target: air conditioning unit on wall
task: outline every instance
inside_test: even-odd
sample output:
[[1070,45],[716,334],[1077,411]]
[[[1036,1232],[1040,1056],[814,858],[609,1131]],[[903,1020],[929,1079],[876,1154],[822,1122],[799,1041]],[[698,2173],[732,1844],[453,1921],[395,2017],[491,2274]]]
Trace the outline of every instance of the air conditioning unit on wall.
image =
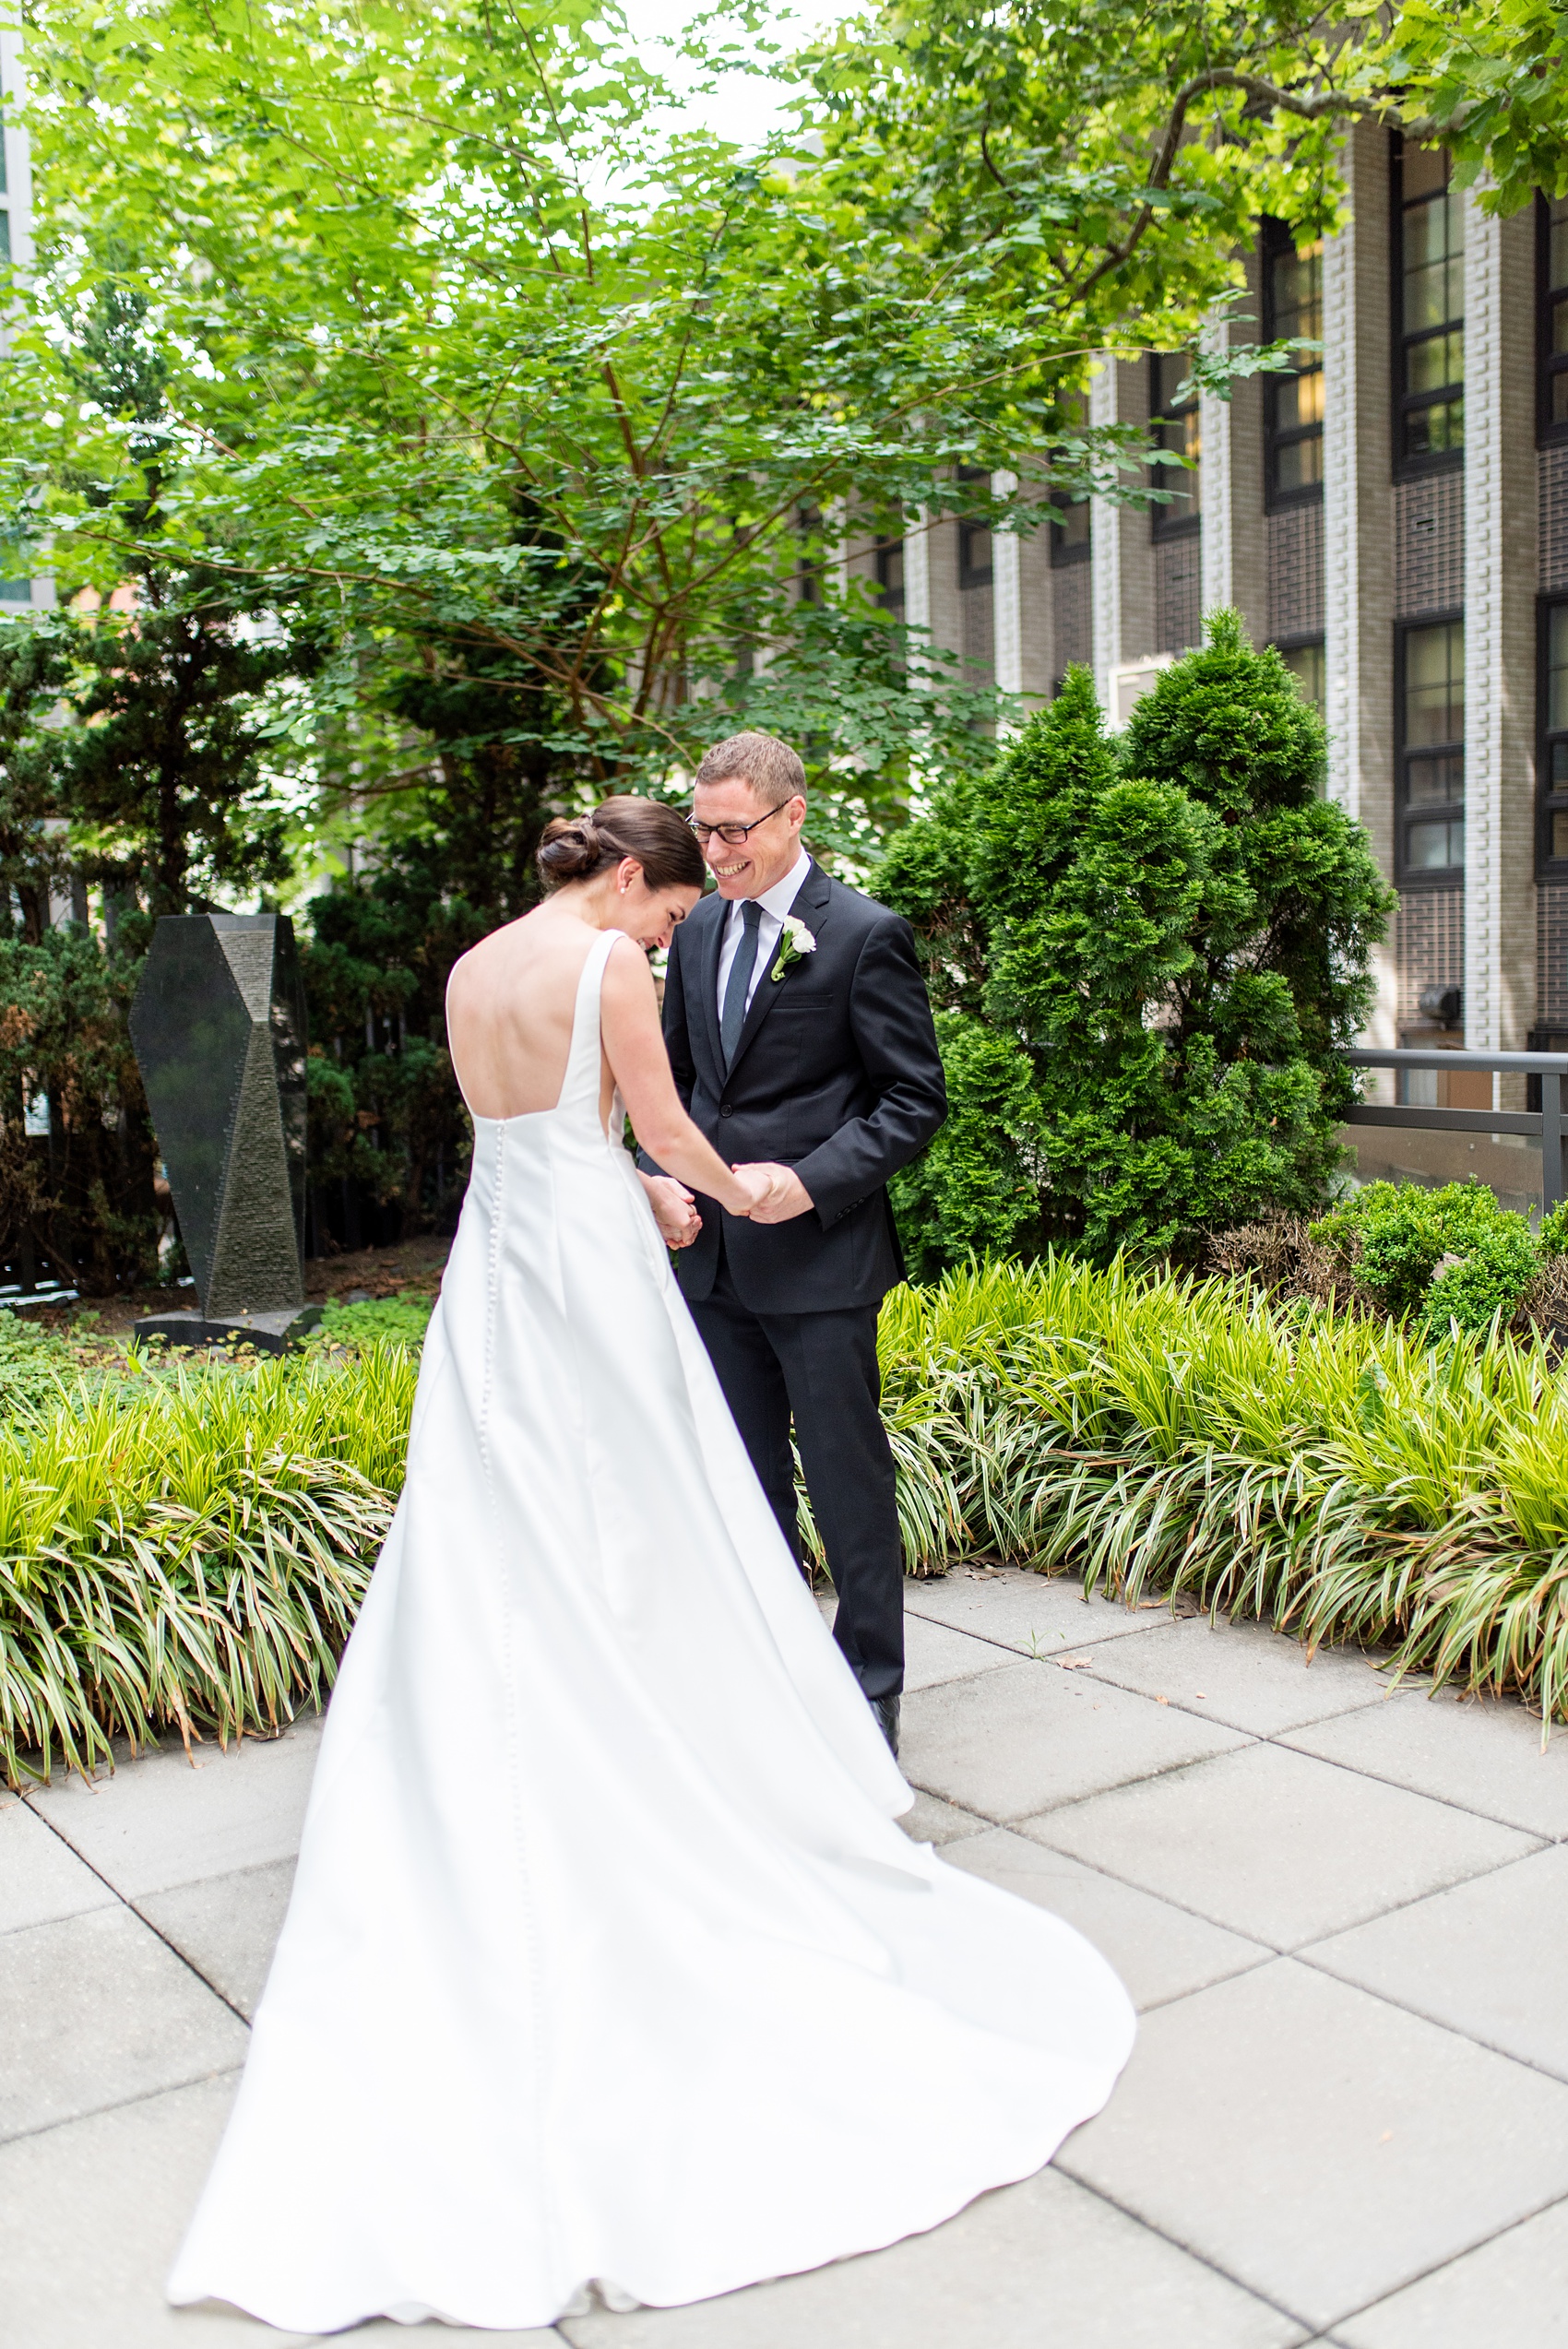
[[1173,665],[1176,656],[1170,653],[1161,653],[1111,667],[1108,673],[1108,716],[1112,729],[1119,730],[1125,726],[1134,705],[1153,685],[1160,672]]

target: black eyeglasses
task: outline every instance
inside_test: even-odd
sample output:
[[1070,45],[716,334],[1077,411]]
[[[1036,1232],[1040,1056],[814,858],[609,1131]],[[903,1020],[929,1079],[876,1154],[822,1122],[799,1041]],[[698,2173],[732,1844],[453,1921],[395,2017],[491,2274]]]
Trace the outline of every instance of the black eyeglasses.
[[707,825],[692,816],[686,820],[700,844],[705,846],[715,834],[727,845],[734,847],[742,846],[750,833],[767,821],[790,801],[784,801],[766,812],[765,815],[749,824],[731,824]]

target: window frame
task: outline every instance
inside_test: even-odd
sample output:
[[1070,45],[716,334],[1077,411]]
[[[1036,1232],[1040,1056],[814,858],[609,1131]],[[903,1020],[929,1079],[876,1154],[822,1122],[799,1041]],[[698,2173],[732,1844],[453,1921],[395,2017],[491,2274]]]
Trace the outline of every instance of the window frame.
[[[1318,648],[1324,656],[1324,683],[1326,688],[1326,635],[1324,629],[1304,630],[1269,638],[1267,643],[1283,657],[1311,647]],[[1313,703],[1305,705],[1317,710],[1319,705]],[[1325,716],[1324,709],[1318,709],[1320,717]]]
[[[1202,461],[1201,444],[1195,470],[1161,466],[1150,468],[1151,486],[1174,492],[1171,503],[1152,504],[1149,509],[1151,540],[1162,542],[1199,534],[1202,525]],[[1160,398],[1160,373],[1163,364],[1175,362],[1188,374],[1192,365],[1186,352],[1149,352],[1147,379],[1148,423],[1151,433],[1158,433],[1158,445],[1166,448],[1175,445],[1166,436],[1178,429],[1176,420],[1196,415],[1200,409],[1197,394],[1179,408],[1166,409]],[[1196,483],[1197,496],[1194,492],[1190,483]],[[1175,501],[1185,497],[1184,506]]]
[[[1568,350],[1555,353],[1552,347],[1550,252],[1551,225],[1550,199],[1538,191],[1536,199],[1536,231],[1537,441],[1540,447],[1568,443],[1568,417],[1554,422],[1551,416],[1551,384],[1555,375],[1568,375]],[[1561,297],[1568,308],[1568,285]]]
[[1409,637],[1420,630],[1464,624],[1464,608],[1457,605],[1395,623],[1394,674],[1395,691],[1395,879],[1401,891],[1463,886],[1465,863],[1437,867],[1412,867],[1406,850],[1412,818],[1408,790],[1408,762],[1413,756],[1458,749],[1465,789],[1459,801],[1448,806],[1447,821],[1467,822],[1467,772],[1464,733],[1456,743],[1423,744],[1414,752],[1407,740],[1407,649]]
[[[1053,515],[1048,525],[1050,534],[1049,550],[1050,564],[1052,569],[1070,567],[1089,561],[1092,551],[1092,500],[1087,493],[1080,499],[1070,499],[1064,491],[1051,492],[1049,501]],[[1081,541],[1067,541],[1064,524],[1054,516],[1063,515],[1076,506],[1086,509],[1087,525]]]
[[1557,882],[1568,881],[1568,856],[1553,857],[1550,848],[1553,814],[1568,813],[1568,783],[1554,794],[1550,782],[1551,747],[1559,741],[1568,743],[1568,729],[1550,729],[1550,650],[1551,616],[1554,611],[1568,608],[1568,591],[1539,595],[1537,599],[1537,693],[1536,734],[1537,878]]
[[[873,549],[874,584],[877,600],[880,607],[902,621],[906,606],[907,587],[904,566],[907,562],[907,545],[904,536],[878,540]],[[887,574],[893,555],[900,557],[900,579],[897,588],[889,585]]]
[[1407,394],[1405,387],[1407,352],[1410,346],[1457,327],[1463,338],[1467,326],[1464,315],[1407,337],[1404,325],[1405,258],[1404,136],[1390,132],[1389,293],[1392,349],[1391,370],[1393,476],[1396,482],[1464,469],[1467,447],[1462,428],[1459,446],[1439,451],[1407,454],[1405,447],[1406,421],[1416,411],[1466,403],[1467,376],[1462,374],[1456,391],[1446,388],[1435,394]]
[[[1324,419],[1310,426],[1280,427],[1277,421],[1277,402],[1281,376],[1272,371],[1263,374],[1264,418],[1264,508],[1265,513],[1285,511],[1323,502],[1324,488],[1321,467],[1318,480],[1289,490],[1277,486],[1275,459],[1282,449],[1313,440],[1323,449]],[[1301,251],[1285,222],[1265,217],[1259,243],[1259,262],[1262,283],[1263,340],[1270,344],[1279,339],[1273,290],[1273,262],[1289,253],[1300,255]],[[1316,366],[1293,371],[1297,375],[1324,374],[1325,354],[1320,351]],[[1319,303],[1322,299],[1322,255],[1319,239]]]

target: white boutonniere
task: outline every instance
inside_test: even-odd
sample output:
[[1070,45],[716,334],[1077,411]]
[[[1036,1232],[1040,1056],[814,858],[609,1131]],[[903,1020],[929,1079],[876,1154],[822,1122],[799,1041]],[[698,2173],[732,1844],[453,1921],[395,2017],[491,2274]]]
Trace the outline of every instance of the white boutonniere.
[[786,915],[782,921],[782,930],[778,954],[769,974],[773,982],[781,981],[790,967],[797,961],[816,951],[816,941],[813,932],[796,917]]

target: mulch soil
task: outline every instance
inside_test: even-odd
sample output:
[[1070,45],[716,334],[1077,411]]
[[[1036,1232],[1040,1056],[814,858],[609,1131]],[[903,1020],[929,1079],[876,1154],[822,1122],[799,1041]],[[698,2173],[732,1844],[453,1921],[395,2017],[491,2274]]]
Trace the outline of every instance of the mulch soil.
[[[307,1303],[356,1302],[408,1292],[436,1293],[451,1244],[450,1238],[424,1234],[392,1246],[305,1260],[304,1287]],[[106,1298],[86,1298],[70,1304],[24,1308],[25,1319],[38,1326],[69,1330],[83,1315],[95,1314],[94,1335],[108,1338],[128,1337],[135,1322],[145,1314],[196,1309],[195,1291],[189,1287],[151,1287]]]

